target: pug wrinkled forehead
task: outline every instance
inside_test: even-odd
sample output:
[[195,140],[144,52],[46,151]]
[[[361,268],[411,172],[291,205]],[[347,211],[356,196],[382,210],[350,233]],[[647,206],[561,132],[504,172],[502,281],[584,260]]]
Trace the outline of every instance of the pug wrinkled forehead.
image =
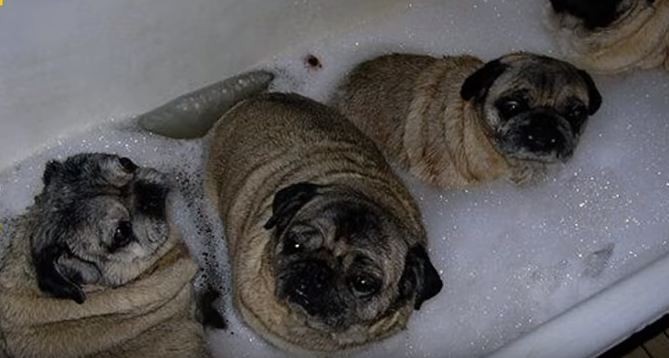
[[355,325],[372,322],[412,301],[415,309],[419,309],[423,302],[437,294],[442,289],[442,281],[432,265],[424,247],[398,219],[364,195],[336,185],[325,186],[308,183],[299,183],[284,188],[275,195],[272,216],[265,227],[273,230],[273,268],[277,277],[275,291],[277,298],[305,320],[306,324],[312,328],[328,332],[343,332]]
[[53,161],[47,163],[43,176],[44,189],[35,199],[35,205],[31,212],[34,227],[31,239],[32,256],[40,289],[58,298],[68,298],[82,304],[86,298],[84,284],[113,287],[125,284],[140,275],[156,259],[152,256],[166,242],[169,232],[166,210],[166,203],[171,186],[166,175],[153,169],[138,167],[132,160],[114,155],[97,153],[86,153],[72,156],[61,162]]
[[489,131],[498,150],[510,158],[547,163],[567,160],[572,156],[589,116],[593,115],[601,106],[602,98],[593,80],[589,74],[567,62],[545,56],[527,53],[517,53],[507,55],[487,63],[466,79],[461,89],[461,96],[466,100],[472,100],[478,106],[485,126]]

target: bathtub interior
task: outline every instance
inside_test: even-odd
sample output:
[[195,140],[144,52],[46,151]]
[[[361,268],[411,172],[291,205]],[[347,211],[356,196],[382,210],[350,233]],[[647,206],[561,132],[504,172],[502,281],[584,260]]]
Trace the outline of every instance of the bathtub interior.
[[[247,68],[270,68],[280,73],[273,89],[295,91],[327,102],[338,78],[359,61],[387,52],[416,52],[437,55],[469,53],[489,59],[511,51],[525,50],[558,56],[553,40],[543,25],[545,3],[536,1],[396,1],[338,2],[337,7],[325,1],[240,2],[182,1],[112,2],[93,5],[68,0],[58,5],[48,1],[8,2],[0,11],[0,28],[11,25],[20,30],[15,36],[0,30],[2,41],[13,45],[0,51],[0,166],[7,167],[0,175],[0,217],[15,216],[25,209],[39,187],[44,161],[84,151],[107,151],[130,156],[140,164],[173,172],[185,194],[173,207],[190,246],[210,272],[205,279],[215,280],[226,295],[220,304],[230,322],[230,329],[210,333],[210,345],[218,357],[284,356],[245,327],[230,307],[227,265],[220,224],[198,189],[206,139],[185,141],[162,138],[140,131],[130,116],[159,105],[165,100]],[[574,315],[568,310],[664,257],[669,250],[669,148],[665,140],[669,135],[669,74],[658,71],[645,71],[632,74],[595,78],[605,100],[601,109],[590,121],[574,158],[536,186],[519,188],[500,182],[476,189],[446,192],[430,188],[403,174],[421,206],[430,237],[430,253],[446,284],[443,292],[414,315],[406,331],[355,353],[361,357],[424,356],[431,357],[486,355],[528,334],[556,317]],[[596,344],[601,349],[619,339],[620,332],[600,335]],[[317,56],[323,67],[315,69],[304,65],[307,55]],[[669,299],[652,303],[665,310]],[[22,22],[6,14],[23,15]],[[550,344],[563,345],[557,336]],[[630,332],[639,324],[630,320]],[[597,353],[584,348],[581,355]],[[599,314],[596,304],[589,314]]]

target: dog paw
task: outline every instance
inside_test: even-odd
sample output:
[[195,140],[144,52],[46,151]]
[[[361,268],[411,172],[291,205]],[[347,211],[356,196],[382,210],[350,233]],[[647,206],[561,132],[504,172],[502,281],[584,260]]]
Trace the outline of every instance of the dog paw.
[[197,294],[196,309],[196,318],[205,328],[222,329],[227,329],[227,322],[223,316],[216,307],[216,302],[221,296],[219,291],[211,287],[207,287]]

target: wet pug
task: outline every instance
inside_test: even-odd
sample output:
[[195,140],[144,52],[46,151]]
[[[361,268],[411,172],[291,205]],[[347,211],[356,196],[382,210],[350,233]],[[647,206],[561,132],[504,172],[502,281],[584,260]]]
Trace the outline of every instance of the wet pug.
[[551,0],[551,11],[549,11],[549,25],[555,32],[560,46],[569,60],[591,71],[601,73],[617,73],[639,68],[649,68],[661,66],[669,70],[669,0],[606,0],[590,1],[568,0]]
[[336,351],[358,346],[387,337],[404,328],[412,312],[441,290],[442,282],[426,252],[426,236],[416,204],[407,190],[391,170],[374,144],[336,111],[312,100],[293,94],[277,94],[260,95],[240,103],[221,118],[212,132],[205,187],[209,197],[216,203],[224,223],[233,272],[234,302],[247,324],[273,344],[291,351]]
[[376,143],[390,160],[397,162],[424,181],[443,188],[461,188],[505,177],[517,183],[526,183],[540,176],[546,165],[566,160],[571,157],[588,118],[600,108],[601,97],[591,77],[585,72],[565,62],[529,53],[514,53],[486,63],[472,56],[434,58],[429,56],[396,54],[382,56],[358,65],[343,82],[334,98],[334,105]]
[[10,220],[3,225],[3,231],[10,241],[6,254],[0,265],[0,356],[19,357],[200,357],[206,355],[202,326],[193,320],[192,280],[197,269],[171,223],[166,208],[171,197],[171,187],[166,176],[153,169],[137,167],[130,159],[104,154],[79,154],[60,162],[52,161],[47,164],[43,177],[44,188],[24,215]]

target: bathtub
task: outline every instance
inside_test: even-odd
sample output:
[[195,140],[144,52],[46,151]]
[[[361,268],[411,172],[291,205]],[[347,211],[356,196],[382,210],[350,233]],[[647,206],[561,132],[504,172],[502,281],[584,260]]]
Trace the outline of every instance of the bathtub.
[[[70,0],[5,0],[0,10],[0,147],[0,168],[5,168],[63,137],[110,118],[122,118],[147,111],[179,95],[247,69],[257,62],[293,46],[382,18],[388,12],[420,5],[421,1],[373,0],[187,0],[104,1]],[[669,258],[662,257],[606,287],[591,297],[503,343],[490,352],[495,357],[586,357],[597,355],[654,321],[669,310],[669,286],[664,284],[669,267]],[[460,9],[464,6],[486,5],[488,1],[482,0],[464,4],[444,4]],[[531,14],[542,15],[542,6],[536,5]],[[495,51],[484,49],[482,55],[491,56]],[[518,49],[521,44],[511,43],[510,48]]]

